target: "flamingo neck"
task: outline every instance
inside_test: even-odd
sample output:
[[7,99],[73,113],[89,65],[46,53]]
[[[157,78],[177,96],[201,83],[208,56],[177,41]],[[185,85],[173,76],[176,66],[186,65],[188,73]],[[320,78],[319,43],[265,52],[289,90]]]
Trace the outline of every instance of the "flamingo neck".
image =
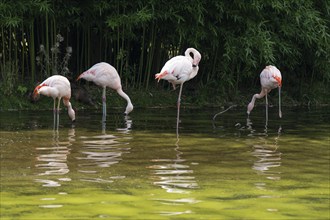
[[263,91],[259,94],[257,94],[253,95],[251,102],[249,103],[247,109],[247,113],[250,114],[250,113],[253,109],[255,104],[255,102],[257,98],[259,99],[264,97],[264,93]]
[[201,55],[196,49],[192,48],[188,48],[185,52],[185,56],[189,58],[191,61],[194,68],[197,67],[201,59]]
[[64,105],[66,106],[68,110],[68,114],[70,118],[74,123],[75,120],[75,112],[72,107],[72,105],[69,100],[69,99],[64,98],[63,101]]
[[126,114],[130,113],[133,109],[133,106],[131,101],[128,95],[124,92],[123,91],[120,87],[118,90],[117,88],[117,93],[127,101],[127,106],[125,111],[125,115]]

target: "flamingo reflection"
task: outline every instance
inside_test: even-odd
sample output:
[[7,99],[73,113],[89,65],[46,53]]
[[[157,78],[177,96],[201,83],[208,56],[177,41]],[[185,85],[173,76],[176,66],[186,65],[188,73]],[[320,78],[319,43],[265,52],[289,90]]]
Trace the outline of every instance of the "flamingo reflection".
[[34,166],[41,172],[37,175],[44,178],[39,178],[34,181],[42,183],[44,187],[56,187],[61,186],[61,182],[67,182],[72,180],[66,175],[70,172],[67,162],[68,156],[70,153],[72,143],[75,141],[75,131],[73,128],[68,130],[67,140],[61,140],[59,134],[58,130],[53,130],[53,138],[52,142],[50,146],[44,146],[35,148],[39,153],[35,159],[39,162]]
[[[194,172],[187,163],[187,160],[182,158],[183,154],[180,150],[179,144],[179,140],[178,138],[174,148],[175,158],[152,159],[151,162],[155,164],[148,167],[152,171],[151,178],[154,185],[159,186],[163,189],[168,193],[178,195],[178,197],[164,198],[155,198],[154,200],[158,201],[163,204],[173,206],[198,203],[199,201],[194,198],[186,197],[189,193],[190,194],[192,189],[198,188],[198,185],[193,174]],[[183,211],[163,211],[165,210],[159,211],[160,215],[169,216],[175,216],[179,215],[192,213],[192,211],[184,207],[182,207]]]
[[[281,178],[280,176],[281,172],[274,169],[281,166],[281,159],[282,153],[278,150],[279,148],[278,142],[281,134],[281,130],[282,130],[281,126],[278,128],[276,136],[270,140],[270,135],[268,131],[267,124],[266,125],[263,133],[257,133],[252,127],[252,123],[248,118],[247,122],[247,126],[250,130],[250,135],[248,135],[256,138],[252,146],[253,151],[251,153],[256,159],[252,167],[252,169],[256,171],[259,175],[263,175],[270,180],[280,180]],[[256,183],[257,188],[261,188],[264,189],[266,183]]]
[[119,163],[122,159],[122,155],[130,152],[129,141],[131,137],[130,134],[130,130],[132,125],[132,121],[129,116],[125,116],[124,128],[117,128],[118,134],[119,135],[107,134],[106,129],[106,124],[104,120],[102,123],[102,132],[100,135],[88,136],[81,136],[82,144],[83,145],[80,152],[80,156],[76,157],[80,162],[78,172],[83,173],[87,176],[83,178],[82,177],[81,181],[94,182],[113,182],[113,179],[126,178],[123,176],[109,176],[108,172],[105,175],[104,171],[108,168],[115,164]]

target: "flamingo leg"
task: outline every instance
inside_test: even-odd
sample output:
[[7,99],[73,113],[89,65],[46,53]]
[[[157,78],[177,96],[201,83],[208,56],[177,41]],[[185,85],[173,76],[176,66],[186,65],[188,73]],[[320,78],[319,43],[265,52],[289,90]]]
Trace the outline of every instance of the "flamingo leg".
[[173,83],[172,82],[173,90],[176,90],[176,85]]
[[177,136],[178,138],[178,130],[179,124],[180,118],[179,120],[180,113],[180,109],[181,97],[183,85],[183,82],[180,86],[180,89],[178,97],[177,106],[177,127],[176,125]]
[[267,91],[265,96],[266,102],[266,125],[268,122],[268,93]]
[[104,87],[103,90],[102,98],[103,108],[103,112],[102,121],[105,122],[106,120],[106,87]]
[[282,118],[281,104],[281,87],[279,86],[278,88],[279,92],[278,90],[279,94],[279,117]]
[[60,106],[61,96],[58,100],[57,111],[57,130],[59,127],[59,116]]
[[54,98],[53,112],[53,116],[54,124],[53,122],[54,129],[55,131],[56,121],[56,98]]

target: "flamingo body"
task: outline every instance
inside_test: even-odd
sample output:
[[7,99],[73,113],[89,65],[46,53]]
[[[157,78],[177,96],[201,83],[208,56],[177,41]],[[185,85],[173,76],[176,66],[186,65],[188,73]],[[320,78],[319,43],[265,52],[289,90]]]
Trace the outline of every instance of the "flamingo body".
[[127,101],[127,106],[125,111],[125,115],[129,113],[133,110],[133,106],[131,101],[127,94],[123,92],[121,82],[121,80],[117,71],[114,67],[107,63],[103,62],[94,65],[89,69],[82,73],[77,79],[78,80],[82,78],[88,81],[92,81],[93,82],[97,85],[103,88],[103,114],[105,117],[106,113],[106,97],[105,95],[106,91],[106,87],[108,87],[117,91],[117,93]]
[[[199,69],[198,65],[201,59],[201,55],[200,54],[196,49],[192,48],[188,48],[185,52],[185,56],[180,55],[174,57],[167,61],[159,73],[155,75],[155,78],[159,80],[162,79],[166,80],[173,84],[174,89],[176,84],[182,84],[187,81],[193,78],[197,75]],[[191,57],[190,53],[192,53],[194,57],[194,58]]]
[[34,97],[40,94],[50,97],[54,98],[54,122],[55,120],[55,114],[56,110],[55,105],[56,99],[58,99],[57,114],[59,111],[60,101],[63,97],[63,101],[64,105],[68,108],[68,114],[72,121],[75,121],[75,111],[74,111],[70,102],[71,94],[71,88],[69,80],[65,77],[60,75],[53,75],[45,80],[34,89]]
[[281,73],[275,66],[269,65],[270,66],[266,66],[263,70],[260,75],[261,91],[259,94],[255,94],[252,98],[251,102],[248,105],[247,109],[247,113],[250,114],[250,113],[254,107],[255,103],[256,98],[260,99],[266,96],[266,109],[268,108],[268,104],[267,95],[272,89],[278,88],[279,90],[279,115],[280,119],[282,117],[281,106],[280,94],[282,83],[282,78]]
[[266,68],[261,72],[260,77],[260,81],[262,88],[267,89],[267,91],[269,91],[276,88],[281,87],[282,82],[282,78],[281,73],[275,66],[266,66]]
[[168,73],[163,76],[163,77],[157,79],[162,79],[166,80],[175,85],[176,84],[181,84],[187,81],[193,77],[191,77],[193,69],[192,64],[188,57],[182,56],[176,56],[171,59],[165,63],[165,64],[161,70],[161,73]]

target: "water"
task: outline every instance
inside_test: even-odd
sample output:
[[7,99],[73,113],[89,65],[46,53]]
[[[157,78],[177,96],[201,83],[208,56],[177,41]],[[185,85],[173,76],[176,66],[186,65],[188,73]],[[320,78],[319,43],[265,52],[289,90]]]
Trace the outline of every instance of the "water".
[[43,111],[1,112],[0,126],[1,174],[1,219],[178,219],[329,219],[329,181],[329,148],[330,114],[328,108],[320,109],[283,109],[283,118],[279,119],[276,107],[269,109],[269,120],[266,128],[264,108],[255,108],[248,120],[243,108],[234,108],[216,118],[215,124],[211,118],[221,109],[186,109],[182,106],[178,141],[176,135],[176,109],[135,109],[130,116],[123,116],[120,109],[108,109],[107,125],[101,125],[101,111],[78,111],[75,127],[70,125],[68,117],[62,109],[60,116],[60,127],[58,131],[53,131],[52,111]]

